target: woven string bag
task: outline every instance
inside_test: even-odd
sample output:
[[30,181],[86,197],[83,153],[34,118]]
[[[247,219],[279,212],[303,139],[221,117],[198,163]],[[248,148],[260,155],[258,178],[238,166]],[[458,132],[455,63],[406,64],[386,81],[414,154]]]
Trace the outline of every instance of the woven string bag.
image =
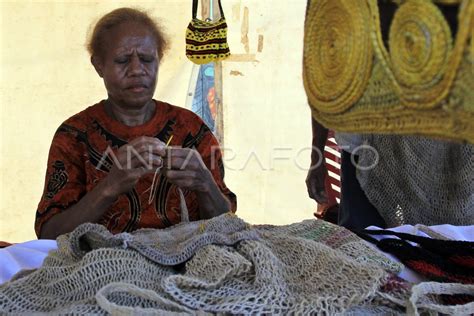
[[458,32],[453,36],[446,20],[433,0],[401,0],[390,25],[388,47],[383,43],[380,24],[378,0],[311,0],[308,4],[305,26],[303,61],[303,74],[304,84],[313,117],[327,127],[339,131],[363,133],[417,134],[474,143],[474,73],[472,66],[474,55],[473,33],[474,1],[469,0],[451,1],[458,3]]
[[[427,301],[426,293],[472,292],[472,287],[433,284],[421,288],[411,296],[411,285],[406,283],[394,288],[391,272],[399,271],[400,267],[389,259],[346,229],[318,220],[309,220],[285,226],[251,226],[229,212],[212,219],[183,223],[164,229],[147,229],[113,235],[103,226],[89,223],[83,224],[71,233],[58,237],[58,249],[50,253],[39,269],[0,286],[0,310],[6,314],[31,314],[158,315],[261,314],[281,315],[342,314],[376,315],[381,313],[400,314],[408,303],[415,314],[419,310],[438,310],[438,301],[430,295]],[[441,309],[455,314],[468,310],[469,304]],[[176,264],[184,264],[184,269],[176,268]]]
[[359,156],[357,178],[369,201],[374,205],[389,227],[393,227],[408,224],[415,225],[421,223],[427,225],[449,224],[456,225],[474,225],[474,145],[445,141],[441,141],[418,136],[382,135],[365,135],[367,146],[357,152]]
[[221,18],[217,21],[204,21],[197,19],[197,8],[198,0],[193,0],[193,17],[186,30],[186,55],[189,60],[196,64],[204,64],[222,60],[231,55],[227,41],[227,25],[220,0],[218,2]]

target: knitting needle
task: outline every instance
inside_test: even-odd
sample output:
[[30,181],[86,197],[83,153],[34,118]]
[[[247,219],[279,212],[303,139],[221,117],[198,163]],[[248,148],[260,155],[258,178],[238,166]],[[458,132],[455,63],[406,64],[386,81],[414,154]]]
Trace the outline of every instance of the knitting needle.
[[[148,199],[148,204],[151,204],[153,200],[155,197],[155,189],[156,179],[158,174],[162,167],[163,166],[159,166],[155,171],[152,183],[150,190],[149,201]],[[171,135],[166,144],[164,145],[167,147],[168,147],[172,140],[174,135]]]
[[169,139],[166,144],[166,146],[169,146],[170,142],[171,144],[171,140],[172,140],[174,135],[171,135]]

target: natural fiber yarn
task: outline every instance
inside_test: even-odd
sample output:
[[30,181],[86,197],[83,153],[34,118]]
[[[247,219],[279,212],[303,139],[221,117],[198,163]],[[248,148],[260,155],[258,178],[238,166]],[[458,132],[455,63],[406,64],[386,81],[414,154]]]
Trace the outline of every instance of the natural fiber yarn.
[[340,113],[348,109],[359,99],[363,92],[370,74],[373,50],[370,41],[370,27],[369,10],[366,4],[362,1],[326,0],[328,1],[315,1],[309,6],[305,30],[305,43],[318,43],[318,45],[304,45],[304,63],[303,72],[305,88],[311,104],[317,104],[319,111],[326,113]]
[[[185,223],[161,230],[148,229],[113,235],[100,225],[84,223],[71,233],[58,237],[58,250],[51,252],[39,269],[23,277],[0,286],[0,311],[5,314],[31,314],[160,315],[257,314],[301,315],[318,314],[376,315],[380,313],[395,315],[401,313],[406,305],[416,314],[418,309],[457,312],[469,310],[469,304],[451,307],[440,306],[435,298],[423,296],[433,288],[435,294],[450,293],[470,293],[472,287],[430,284],[411,295],[410,285],[388,273],[385,268],[399,270],[401,266],[393,263],[385,256],[344,228],[319,220],[309,220],[285,226],[250,226],[230,213],[212,219]],[[348,250],[353,246],[359,251]]]
[[[407,308],[407,314],[419,316],[418,307],[428,306],[432,310],[447,315],[472,315],[474,312],[474,302],[469,303],[464,305],[455,307],[442,305],[432,300],[433,294],[447,294],[451,295],[460,294],[465,294],[474,295],[474,285],[456,284],[451,284],[432,282],[424,282],[413,287],[412,290],[413,293],[409,301]],[[423,301],[420,305],[419,301]]]
[[212,62],[217,62],[230,56],[229,46],[227,42],[227,25],[220,0],[218,0],[218,5],[220,17],[219,21],[203,21],[196,18],[197,16],[198,0],[193,0],[193,6],[192,17],[193,17],[186,30],[186,55],[188,59],[197,64],[204,64]]
[[402,270],[403,266],[396,262],[388,259],[379,253],[373,251],[373,245],[364,242],[356,235],[350,231],[341,227],[325,221],[320,221],[306,220],[301,222],[288,225],[279,226],[267,225],[260,225],[256,226],[259,232],[270,232],[273,234],[307,239],[322,243],[333,249],[340,251],[355,260],[366,265],[380,267],[389,272],[398,273]]
[[[305,35],[303,65],[303,76],[305,88],[314,118],[329,128],[339,131],[365,133],[417,134],[428,136],[446,138],[474,143],[474,84],[473,59],[474,1],[463,0],[459,6],[458,30],[454,40],[444,16],[431,0],[402,0],[390,27],[388,49],[383,42],[380,27],[379,9],[376,0],[343,1],[323,0],[310,0],[305,25]],[[368,59],[353,57],[362,55]],[[370,37],[367,45],[365,37]],[[348,13],[350,5],[352,13]]]
[[401,91],[400,97],[407,101],[406,106],[412,105],[416,108],[423,107],[431,107],[436,104],[436,100],[444,88],[440,84],[448,68],[453,66],[449,64],[452,45],[452,38],[449,26],[443,15],[436,5],[427,0],[411,0],[402,5],[396,12],[390,28],[389,52],[391,64],[391,68]]
[[[415,224],[433,225],[442,224],[465,225],[474,225],[474,145],[433,140],[418,136],[378,135],[366,135],[366,142],[374,149],[358,151],[359,157],[359,165],[364,168],[357,170],[357,177],[362,188],[370,201],[377,209],[389,227],[399,226],[405,224]],[[379,155],[382,159],[378,159],[375,152]],[[370,166],[369,170],[362,170]]]
[[[220,313],[277,314],[340,313],[353,309],[370,311],[379,309],[379,288],[389,274],[376,263],[390,261],[370,246],[357,248],[362,249],[357,255],[339,250],[342,245],[365,243],[343,228],[317,220],[279,227],[270,226],[252,227],[236,217],[225,214],[210,220],[186,223],[162,230],[145,229],[130,233],[111,235],[101,225],[87,224],[81,225],[73,232],[58,239],[58,250],[49,254],[41,268],[24,277],[0,286],[0,310],[6,313],[103,314],[110,313],[116,315],[147,314],[154,315],[174,313],[179,314]],[[354,256],[367,258],[363,264],[354,260]],[[185,263],[184,269],[174,266]]]

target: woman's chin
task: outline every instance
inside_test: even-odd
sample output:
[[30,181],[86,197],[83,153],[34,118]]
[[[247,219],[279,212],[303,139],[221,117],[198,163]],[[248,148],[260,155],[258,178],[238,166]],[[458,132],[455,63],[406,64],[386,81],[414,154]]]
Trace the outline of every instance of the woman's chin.
[[127,98],[123,100],[123,105],[129,108],[141,108],[145,106],[152,100],[152,96],[142,96],[138,97],[134,96],[136,97]]

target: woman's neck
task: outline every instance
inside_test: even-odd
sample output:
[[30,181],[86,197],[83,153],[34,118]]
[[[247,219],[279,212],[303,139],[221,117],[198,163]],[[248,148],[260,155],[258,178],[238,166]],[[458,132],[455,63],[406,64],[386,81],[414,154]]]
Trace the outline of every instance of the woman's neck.
[[155,110],[155,103],[152,99],[142,107],[135,109],[124,108],[119,106],[109,99],[107,99],[105,105],[105,109],[107,114],[112,118],[130,127],[142,125],[149,121],[154,116]]

